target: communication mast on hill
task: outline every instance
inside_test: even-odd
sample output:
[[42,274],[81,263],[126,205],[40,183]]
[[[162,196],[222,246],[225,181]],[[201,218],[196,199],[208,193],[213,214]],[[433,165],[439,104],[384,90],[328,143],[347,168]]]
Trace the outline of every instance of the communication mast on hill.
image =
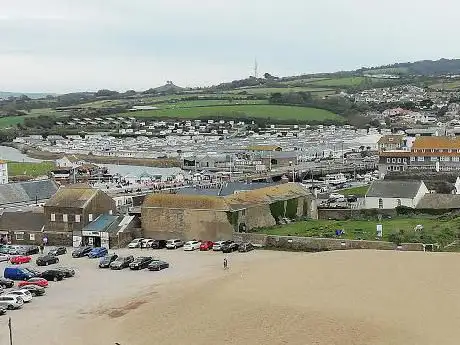
[[257,59],[255,59],[254,66],[254,77],[257,78],[258,78],[258,64]]

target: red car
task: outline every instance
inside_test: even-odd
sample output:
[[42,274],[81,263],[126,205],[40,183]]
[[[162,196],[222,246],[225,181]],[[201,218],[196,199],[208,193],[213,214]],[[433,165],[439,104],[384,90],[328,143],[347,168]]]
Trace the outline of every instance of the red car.
[[21,287],[29,285],[34,285],[42,287],[46,287],[48,286],[48,282],[47,280],[43,278],[36,277],[34,278],[30,278],[30,279],[26,281],[22,281],[18,282],[18,287]]
[[204,251],[211,250],[213,246],[213,242],[211,241],[202,241],[200,247],[200,251]]
[[17,255],[19,256],[14,256],[10,258],[10,263],[13,264],[18,264],[29,263],[31,261],[31,257],[29,256]]

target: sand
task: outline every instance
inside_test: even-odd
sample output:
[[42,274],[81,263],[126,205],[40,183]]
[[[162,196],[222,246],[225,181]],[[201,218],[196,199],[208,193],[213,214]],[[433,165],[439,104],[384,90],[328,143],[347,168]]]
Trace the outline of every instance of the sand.
[[[78,309],[69,308],[65,314],[59,314],[59,329],[55,329],[53,338],[42,334],[43,344],[56,344],[65,339],[65,344],[113,344],[117,342],[122,345],[177,344],[349,344],[457,344],[460,333],[460,276],[456,273],[460,263],[460,255],[449,253],[428,253],[381,251],[344,251],[313,254],[261,251],[230,256],[230,270],[224,271],[214,258],[191,254],[195,264],[203,260],[205,269],[183,275],[166,275],[155,282],[142,282],[137,292],[134,287],[120,292],[116,299],[105,299],[96,305],[82,300]],[[186,253],[174,253],[183,257]]]

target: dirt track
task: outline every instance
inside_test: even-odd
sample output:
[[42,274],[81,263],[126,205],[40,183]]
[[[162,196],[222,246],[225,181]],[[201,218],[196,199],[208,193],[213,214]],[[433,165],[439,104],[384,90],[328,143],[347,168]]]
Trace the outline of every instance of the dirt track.
[[[460,319],[460,277],[457,273],[460,262],[460,255],[456,254],[377,251],[348,251],[307,254],[263,251],[230,257],[231,269],[226,271],[206,260],[204,270],[191,272],[182,278],[178,276],[158,279],[156,283],[147,285],[136,294],[133,288],[124,292],[126,297],[104,302],[95,307],[83,300],[80,310],[64,316],[59,332],[67,345],[81,344],[83,334],[91,328],[90,336],[85,336],[84,344],[112,344],[116,341],[123,345],[180,344],[419,344],[457,344],[460,333],[458,326]],[[209,260],[214,253],[190,253],[194,258]],[[183,258],[186,253],[173,253]]]

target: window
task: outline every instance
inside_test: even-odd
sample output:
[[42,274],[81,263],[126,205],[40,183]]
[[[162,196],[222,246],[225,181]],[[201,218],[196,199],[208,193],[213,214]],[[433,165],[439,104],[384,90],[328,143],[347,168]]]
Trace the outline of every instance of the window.
[[454,156],[453,158],[452,156],[452,161],[455,162],[459,162],[460,161],[460,157],[458,156]]
[[394,158],[392,158],[392,163],[396,163],[396,159]]
[[420,156],[416,159],[420,162],[424,162],[425,161],[425,157],[421,156]]
[[76,214],[75,217],[75,221],[76,223],[80,223],[81,219],[81,216],[78,214]]
[[398,158],[397,161],[399,163],[401,163],[401,158]]
[[460,149],[457,149],[457,153],[460,153]]
[[93,221],[93,214],[89,214],[88,217],[88,219],[90,222]]
[[430,157],[430,159],[433,163],[434,162],[438,161],[438,157]]
[[35,241],[35,234],[31,233],[30,232],[29,237],[30,241]]
[[391,159],[389,158],[387,158],[387,163],[391,163]]
[[401,199],[397,199],[397,207],[400,207],[401,205]]
[[448,153],[452,153],[452,149],[448,149]]
[[440,157],[440,161],[446,161],[446,162],[450,161],[450,157]]
[[387,168],[388,172],[389,171],[393,170],[391,168],[393,167],[389,166]]
[[443,151],[443,149],[439,149],[438,152],[442,153]]
[[246,214],[246,210],[244,209],[242,210],[241,211],[241,215],[244,217]]
[[56,216],[53,212],[51,215],[51,218],[50,218],[52,222],[56,221]]
[[416,160],[416,157],[410,157],[410,161],[413,162]]
[[68,222],[68,215],[67,214],[63,214],[63,222]]
[[431,149],[432,154],[434,152],[436,151],[433,149]]
[[404,158],[402,159],[403,163],[407,163],[407,158]]
[[109,215],[112,215],[113,213],[113,211],[111,210],[109,210]]
[[382,209],[383,209],[383,199],[380,198],[378,202],[379,204],[379,208]]
[[20,232],[22,233],[15,233],[16,240],[21,241],[19,240],[24,240],[24,233]]

